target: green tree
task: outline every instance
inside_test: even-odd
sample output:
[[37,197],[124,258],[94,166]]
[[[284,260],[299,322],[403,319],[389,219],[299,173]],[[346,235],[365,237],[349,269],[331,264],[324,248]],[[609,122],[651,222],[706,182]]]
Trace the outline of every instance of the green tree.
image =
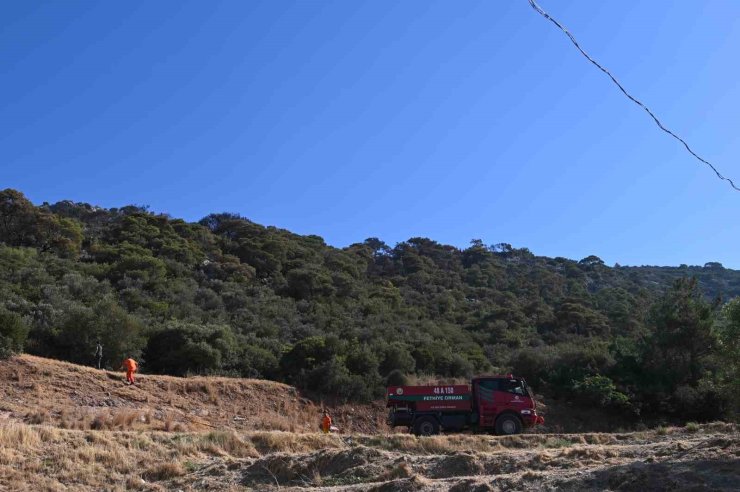
[[652,308],[649,321],[653,328],[653,332],[644,345],[642,357],[642,368],[636,381],[645,401],[656,410],[661,409],[678,417],[702,420],[716,418],[721,415],[727,398],[719,389],[710,375],[714,372],[712,356],[716,352],[717,340],[713,327],[715,317],[713,307],[701,296],[696,279],[678,279],[672,287]]
[[314,369],[323,363],[333,359],[340,353],[340,341],[335,337],[312,336],[304,339],[295,344],[292,348],[283,355],[280,361],[280,367],[287,380],[298,383],[301,381],[304,374]]
[[380,373],[385,376],[396,370],[406,374],[412,373],[414,371],[416,364],[414,359],[411,355],[406,347],[398,343],[394,343],[386,347],[383,360],[380,365]]
[[649,322],[655,329],[645,348],[645,360],[654,370],[655,374],[666,387],[673,388],[680,384],[696,384],[702,376],[707,362],[707,356],[712,353],[717,341],[713,331],[714,315],[712,306],[701,296],[696,279],[678,279],[672,287],[654,306],[650,314]]
[[12,354],[21,352],[29,332],[29,327],[18,314],[10,311],[0,306],[0,358],[6,357]]
[[718,322],[715,327],[718,340],[720,362],[718,369],[722,378],[721,383],[724,394],[729,395],[733,405],[733,411],[736,416],[740,415],[740,296],[727,303],[723,308]]

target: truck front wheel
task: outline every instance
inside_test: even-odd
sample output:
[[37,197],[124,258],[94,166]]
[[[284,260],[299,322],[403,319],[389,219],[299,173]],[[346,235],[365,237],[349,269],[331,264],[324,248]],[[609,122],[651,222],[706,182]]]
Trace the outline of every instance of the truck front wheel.
[[428,416],[417,418],[417,420],[414,423],[413,429],[413,433],[418,436],[426,436],[435,435],[439,433],[439,424],[435,418]]
[[518,417],[510,414],[504,414],[497,418],[495,427],[496,429],[496,434],[501,435],[507,435],[518,434],[522,432],[522,424]]

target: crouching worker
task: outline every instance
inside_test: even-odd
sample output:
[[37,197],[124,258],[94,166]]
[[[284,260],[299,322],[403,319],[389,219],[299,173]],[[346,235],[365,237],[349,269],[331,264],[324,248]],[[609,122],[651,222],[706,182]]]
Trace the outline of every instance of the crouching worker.
[[137,365],[136,361],[131,358],[128,358],[124,360],[120,369],[125,370],[126,372],[126,379],[129,385],[135,384],[135,379],[134,374],[137,369]]
[[324,412],[324,415],[321,422],[321,430],[326,434],[328,434],[332,429],[332,420],[328,413],[329,412]]

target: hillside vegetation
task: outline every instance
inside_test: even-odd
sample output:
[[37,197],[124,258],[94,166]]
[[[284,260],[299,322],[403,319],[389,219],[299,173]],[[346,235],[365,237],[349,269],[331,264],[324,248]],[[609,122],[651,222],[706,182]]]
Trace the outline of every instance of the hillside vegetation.
[[701,267],[607,267],[596,255],[579,260],[541,257],[506,244],[489,246],[476,239],[464,250],[423,238],[411,238],[392,247],[375,238],[340,249],[328,246],[319,236],[301,236],[282,229],[262,226],[233,214],[213,214],[193,224],[135,206],[107,209],[68,201],[35,206],[16,190],[0,191],[0,351],[6,354],[21,351],[83,364],[92,364],[97,339],[104,345],[104,365],[115,369],[126,354],[139,359],[145,372],[174,375],[211,374],[264,378],[293,384],[310,395],[330,401],[370,401],[382,396],[384,383],[422,374],[452,379],[478,373],[512,371],[525,377],[545,397],[641,419],[676,421],[731,418],[737,408],[740,350],[740,301],[729,301],[740,293],[740,273],[713,262]]

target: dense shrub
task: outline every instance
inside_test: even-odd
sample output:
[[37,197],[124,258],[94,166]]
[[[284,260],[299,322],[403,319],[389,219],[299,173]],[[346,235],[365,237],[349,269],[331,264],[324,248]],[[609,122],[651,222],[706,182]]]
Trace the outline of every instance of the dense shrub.
[[147,370],[160,373],[179,375],[185,375],[189,373],[196,373],[200,374],[217,372],[221,369],[229,369],[229,363],[232,359],[237,349],[236,340],[232,332],[226,326],[214,325],[201,325],[181,323],[169,323],[166,327],[150,335],[144,353]]
[[573,386],[573,391],[583,402],[604,408],[616,410],[627,410],[631,409],[631,405],[628,396],[623,393],[618,391],[614,383],[610,378],[599,375],[588,376],[579,381],[574,381]]

